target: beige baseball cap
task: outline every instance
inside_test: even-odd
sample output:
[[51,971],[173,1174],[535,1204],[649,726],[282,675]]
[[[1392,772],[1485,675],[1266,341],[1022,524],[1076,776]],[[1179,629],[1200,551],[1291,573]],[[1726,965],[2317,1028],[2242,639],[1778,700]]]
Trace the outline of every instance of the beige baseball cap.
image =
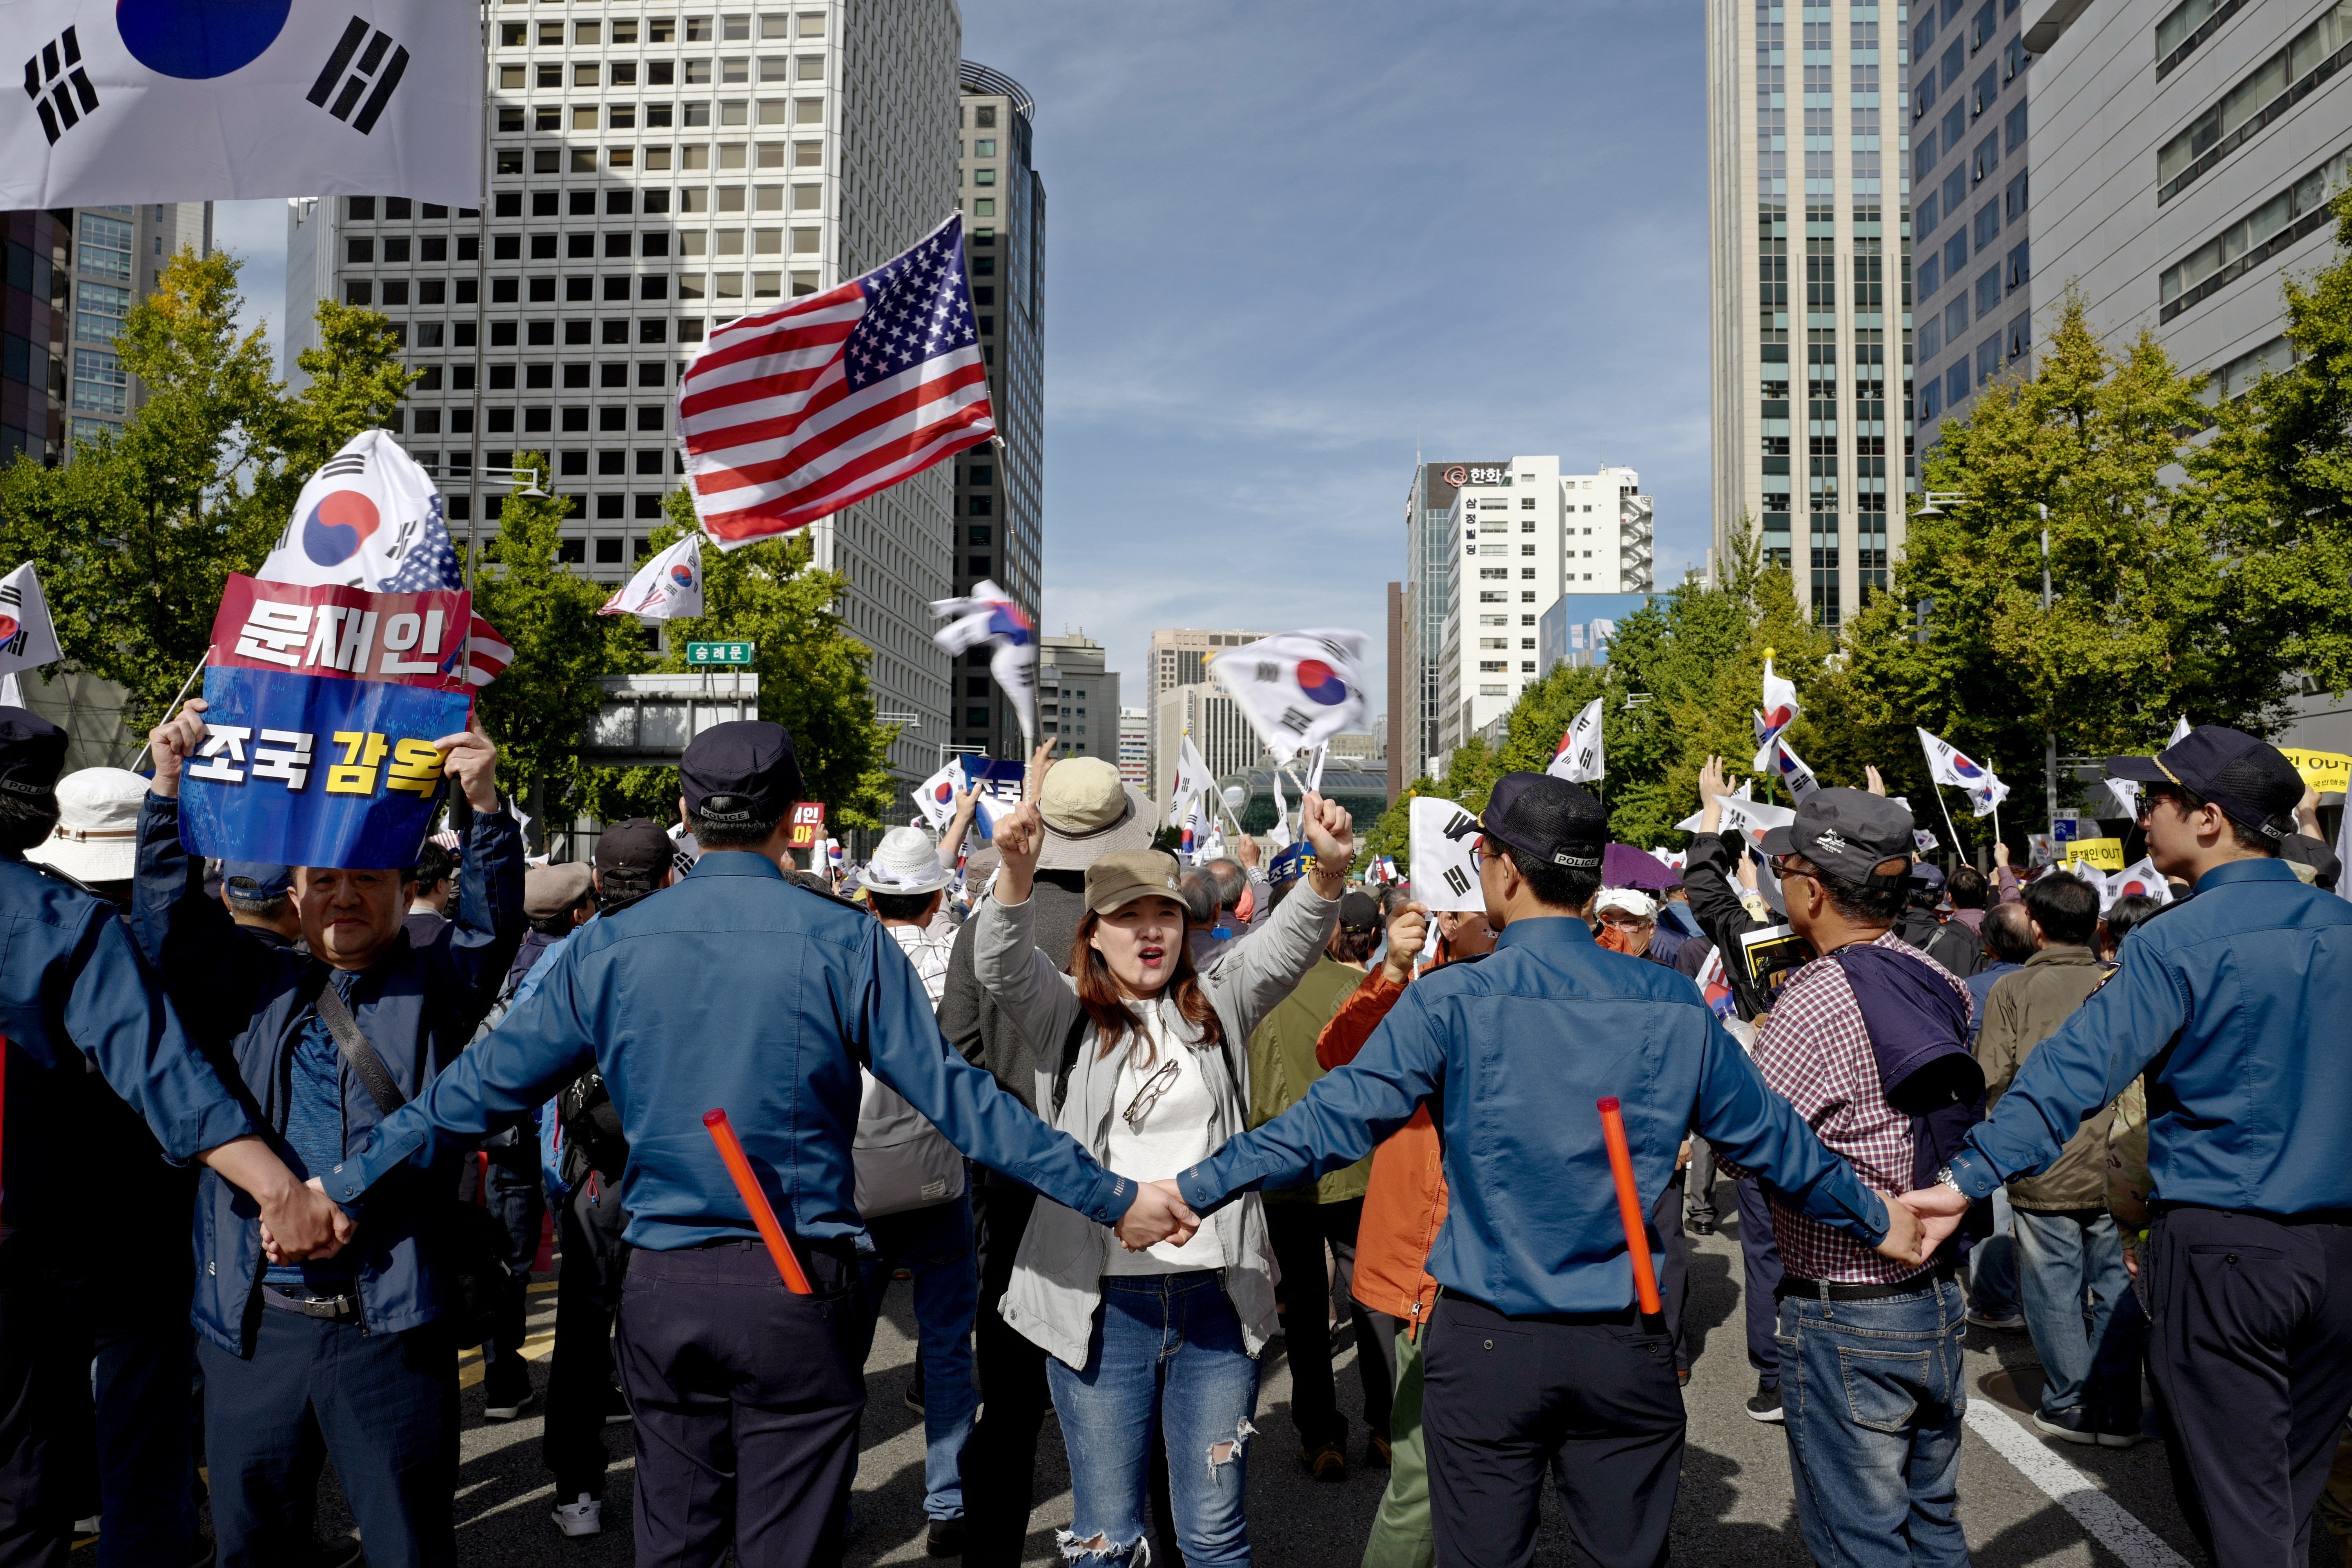
[[1086,868],[1085,897],[1087,911],[1098,915],[1108,914],[1146,897],[1165,897],[1181,902],[1180,868],[1175,857],[1164,851],[1143,849],[1111,852],[1097,858]]

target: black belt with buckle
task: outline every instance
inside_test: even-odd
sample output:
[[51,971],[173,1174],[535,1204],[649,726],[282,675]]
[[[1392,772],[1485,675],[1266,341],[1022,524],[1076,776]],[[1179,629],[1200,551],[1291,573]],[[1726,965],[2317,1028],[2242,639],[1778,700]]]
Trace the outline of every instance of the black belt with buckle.
[[331,1297],[317,1297],[274,1286],[265,1285],[262,1294],[265,1306],[298,1312],[308,1317],[334,1321],[357,1321],[361,1315],[360,1300],[355,1292]]
[[1902,1280],[1882,1284],[1822,1282],[1787,1275],[1773,1291],[1776,1300],[1796,1298],[1834,1302],[1849,1302],[1885,1300],[1921,1293],[1934,1285],[1956,1279],[1957,1266],[1948,1260],[1938,1262]]

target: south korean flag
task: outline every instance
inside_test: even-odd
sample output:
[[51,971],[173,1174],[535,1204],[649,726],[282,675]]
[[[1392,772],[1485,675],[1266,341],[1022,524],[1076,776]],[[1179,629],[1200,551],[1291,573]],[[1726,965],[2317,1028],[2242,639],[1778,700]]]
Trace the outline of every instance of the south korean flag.
[[4,8],[21,54],[23,98],[0,112],[0,204],[14,208],[122,205],[148,202],[356,195],[407,196],[457,207],[479,206],[484,75],[478,10],[437,0],[9,0]]

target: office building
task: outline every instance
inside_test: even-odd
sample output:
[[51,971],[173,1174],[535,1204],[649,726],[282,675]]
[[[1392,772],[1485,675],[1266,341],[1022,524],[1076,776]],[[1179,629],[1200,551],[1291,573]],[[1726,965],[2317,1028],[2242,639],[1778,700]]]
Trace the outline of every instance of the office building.
[[[2238,395],[2264,371],[2292,363],[2284,332],[2283,277],[2307,275],[2334,258],[2332,199],[2352,183],[2352,15],[2336,4],[2297,0],[2247,5],[2237,0],[2122,0],[2095,7],[2077,0],[2026,0],[2021,22],[2033,64],[2034,247],[2042,278],[2075,283],[2087,304],[2092,326],[2120,349],[2143,329],[2152,331],[2179,368],[2211,372],[2208,399]],[[2061,297],[2053,283],[2035,296],[2036,318],[2045,332]]]
[[69,217],[41,209],[6,213],[6,268],[5,283],[5,355],[0,357],[0,461],[14,463],[21,453],[51,467],[63,458],[67,433],[64,392],[69,310],[68,295],[72,239]]
[[[956,459],[951,574],[960,597],[982,579],[992,579],[1034,616],[1040,614],[1043,510],[1043,325],[1045,195],[1032,162],[1034,100],[1018,83],[983,65],[966,59],[961,63],[960,206],[966,215],[971,291],[982,354],[987,365],[998,437],[989,446],[968,450]],[[1018,754],[1018,718],[986,677],[987,649],[971,650],[953,705],[954,741],[1003,758]]]
[[1438,752],[1444,629],[1456,549],[1452,520],[1455,499],[1471,471],[1500,469],[1503,462],[1416,461],[1405,500],[1406,574],[1391,619],[1402,626],[1402,635],[1391,634],[1391,659],[1400,667],[1395,677],[1402,690],[1396,724],[1399,742],[1391,750],[1397,795],[1412,778],[1427,771],[1427,762]]
[[[1383,737],[1407,735],[1412,678],[1406,649],[1407,601],[1402,582],[1391,581],[1387,584],[1386,647],[1388,668],[1386,708],[1379,724]],[[1406,782],[1402,746],[1384,747],[1388,773],[1387,795],[1391,805],[1401,794]]]
[[1149,710],[1141,707],[1127,706],[1119,708],[1118,766],[1123,782],[1150,796],[1153,793],[1150,767],[1150,720]]
[[1616,623],[1647,606],[1653,596],[1645,593],[1613,595],[1564,595],[1538,618],[1538,670],[1547,674],[1562,662],[1580,667],[1607,664],[1607,643]]
[[1829,627],[1886,584],[1891,553],[1901,547],[1909,438],[1910,384],[1906,8],[1833,0],[1790,8],[1771,0],[1709,0],[1706,13],[1713,534],[1718,561],[1738,529],[1752,530],[1768,562],[1791,569],[1800,602]]
[[1188,732],[1213,778],[1222,779],[1262,763],[1265,749],[1239,705],[1213,682],[1200,681],[1177,686],[1157,693],[1152,709],[1155,754],[1152,795],[1164,804],[1173,780],[1182,737]]
[[[953,0],[915,0],[886,8],[823,4],[710,15],[571,15],[503,0],[488,8],[490,192],[486,214],[380,196],[296,203],[289,207],[288,357],[315,342],[311,304],[325,297],[384,310],[422,373],[398,429],[405,446],[438,471],[457,535],[492,531],[506,483],[484,474],[527,450],[550,456],[546,488],[572,501],[559,555],[599,581],[622,581],[643,554],[678,472],[671,411],[678,373],[713,325],[839,284],[882,263],[941,222],[956,200],[961,25]],[[848,578],[840,614],[872,651],[869,682],[879,716],[902,726],[889,762],[903,781],[928,776],[950,737],[950,669],[927,606],[954,586],[957,464],[941,464],[807,529],[815,563]]]
[[1157,629],[1151,634],[1147,657],[1145,708],[1152,717],[1150,766],[1152,778],[1162,783],[1172,774],[1174,752],[1161,750],[1162,727],[1159,721],[1161,695],[1176,688],[1201,684],[1209,680],[1207,670],[1212,656],[1223,649],[1245,645],[1270,634],[1262,631]]
[[1121,742],[1119,675],[1106,668],[1106,648],[1080,633],[1042,638],[1038,693],[1038,719],[1041,736],[1055,738],[1063,742],[1057,756],[1087,755],[1118,763]]
[[[1540,678],[1538,620],[1562,597],[1615,604],[1622,594],[1649,592],[1654,574],[1654,520],[1652,504],[1633,469],[1606,466],[1590,474],[1561,474],[1559,458],[1526,456],[1494,464],[1451,465],[1438,478],[1454,491],[1442,525],[1423,518],[1423,539],[1409,539],[1416,567],[1429,531],[1443,531],[1451,559],[1437,637],[1410,650],[1409,658],[1436,658],[1435,745],[1423,769],[1435,774],[1454,749],[1511,707],[1527,686]],[[1418,631],[1423,607],[1408,605],[1409,631]]]
[[1964,414],[1976,390],[2010,369],[2025,374],[2033,339],[2028,215],[2029,54],[2021,0],[1922,0],[1910,12],[1909,167],[1912,173],[1916,373],[1915,426],[1921,446],[1933,445],[1941,418]]
[[62,273],[71,290],[72,347],[68,363],[68,440],[76,441],[101,433],[119,433],[125,419],[144,402],[144,393],[124,368],[116,347],[131,308],[158,288],[162,269],[177,251],[189,247],[201,257],[211,251],[211,203],[163,203],[72,209],[70,213],[72,241]]

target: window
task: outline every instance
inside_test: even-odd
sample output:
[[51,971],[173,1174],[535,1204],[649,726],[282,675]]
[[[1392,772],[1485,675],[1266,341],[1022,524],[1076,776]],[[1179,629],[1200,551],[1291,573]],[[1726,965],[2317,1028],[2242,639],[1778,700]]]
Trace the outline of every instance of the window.
[[500,133],[510,134],[520,134],[525,130],[522,108],[517,107],[501,107],[499,110],[499,121],[498,129]]
[[1939,416],[1943,406],[1942,386],[1939,381],[1931,379],[1917,395],[1917,419],[1922,425]]
[[1947,339],[1956,343],[1968,326],[1969,319],[1967,294],[1963,290],[1956,296],[1944,314]]
[[2005,84],[2014,79],[2033,58],[2027,52],[2022,37],[2013,37],[2004,47],[2001,67],[2001,80]]
[[535,85],[541,89],[560,90],[562,86],[562,68],[560,63],[541,64],[535,68]]
[[[132,262],[132,233],[131,225],[87,212],[79,216],[79,252],[77,264],[81,271],[127,279],[135,276]],[[365,240],[351,242],[364,246]]]
[[676,24],[674,18],[656,18],[648,20],[646,25],[646,42],[655,44],[668,44],[676,41]]
[[1917,237],[1923,237],[1933,230],[1940,220],[1940,204],[1937,194],[1931,191],[1921,198],[1915,209],[1915,232]]
[[1976,313],[1980,321],[1997,309],[2003,293],[2002,283],[2002,268],[1996,267],[1988,269],[1977,279],[1975,289]]
[[2006,332],[2005,353],[2007,359],[2013,362],[2025,356],[2030,347],[2030,327],[2031,316],[2029,312],[2021,314],[2011,321]]
[[1990,380],[2000,369],[2002,363],[2001,345],[2003,341],[1999,333],[1984,340],[1978,347],[1976,357],[1976,376],[1979,384]]
[[2030,242],[2021,242],[2009,252],[2005,261],[2004,273],[2004,292],[2012,291],[2030,281],[2031,274],[2029,248]]
[[1985,138],[1975,149],[1970,164],[1970,184],[1981,184],[1999,164],[2000,152],[2000,136],[1995,134]]
[[2157,75],[2163,77],[2239,9],[2240,0],[2183,0],[2158,20],[2156,31]]
[[[1923,302],[1931,298],[1939,289],[1942,277],[1941,260],[1938,256],[1931,254],[1919,263],[1917,272],[1916,297]],[[1923,350],[1923,354],[1932,353],[1933,350]]]
[[125,413],[129,378],[117,354],[102,351],[77,349],[74,353],[74,376],[72,405],[76,411],[118,415]]
[[1921,361],[1932,360],[1939,352],[1943,344],[1940,315],[1928,315],[1916,333],[1916,353]]
[[1974,222],[1973,247],[1980,254],[1995,242],[2001,226],[2000,211],[1998,203],[1988,202],[1976,215]]
[[1964,166],[1956,166],[1948,174],[1941,186],[1942,207],[1948,214],[1958,212],[1966,202],[1969,191],[1968,172]]
[[132,300],[130,289],[84,281],[75,285],[77,309],[75,334],[79,341],[111,344],[117,339]]
[[1940,62],[1940,72],[1943,89],[1948,89],[1958,84],[1965,65],[1965,56],[1962,42],[1956,38],[1943,54]]
[[1968,397],[1973,390],[1969,363],[1964,356],[1959,362],[1951,366],[1945,377],[1945,393],[1948,403],[1955,407]]
[[1969,252],[1967,234],[1957,231],[1946,244],[1942,254],[1945,273],[1956,278],[1966,262]]
[[1981,48],[1996,30],[1998,24],[1993,0],[1987,1],[1972,17],[1969,32],[1968,46],[1971,54]]
[[2286,190],[2282,191],[2163,272],[2159,278],[2160,321],[2168,321],[2275,254],[2322,226],[2330,217],[2329,202],[2352,182],[2352,149],[2331,157]]
[[1996,69],[1988,68],[1972,85],[1969,105],[1971,122],[1982,116],[1991,106],[2000,89]]
[[1914,151],[1914,184],[1923,183],[1927,173],[1936,164],[1937,154],[1937,133],[1932,129],[1922,134]]
[[1942,122],[1943,143],[1948,151],[1957,152],[1965,134],[1968,122],[1965,104],[1956,102],[1947,113]]
[[601,44],[602,23],[592,21],[583,21],[575,24],[575,43],[583,47],[593,47]]
[[2274,54],[2266,58],[2158,151],[2159,203],[2167,201],[2272,122],[2352,57],[2352,16],[2343,5],[2333,5]]

